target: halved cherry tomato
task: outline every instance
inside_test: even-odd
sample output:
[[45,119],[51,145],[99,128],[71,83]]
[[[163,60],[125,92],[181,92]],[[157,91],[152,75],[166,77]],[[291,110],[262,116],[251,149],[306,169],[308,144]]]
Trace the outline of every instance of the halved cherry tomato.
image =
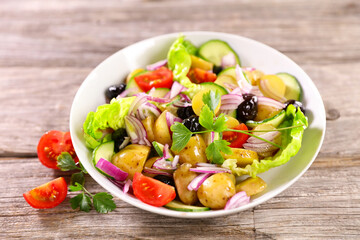
[[133,179],[133,191],[135,196],[142,201],[150,205],[159,207],[165,205],[173,200],[176,196],[175,188],[171,186],[152,178],[144,176],[140,173],[136,172]]
[[35,188],[23,194],[23,196],[28,203],[34,208],[43,209],[48,208],[52,208],[62,203],[67,195],[67,186],[66,182],[62,176],[56,179]]
[[135,81],[141,89],[142,90],[146,92],[153,88],[171,88],[171,87],[173,83],[173,75],[172,71],[164,67],[159,68],[159,69],[141,74],[135,77]]
[[[249,137],[249,135],[243,133],[237,132],[226,131],[224,132],[223,133],[223,139],[229,142],[231,142],[230,143],[229,147],[236,148],[241,148],[244,143],[246,142]],[[240,124],[233,128],[231,129],[242,130],[248,130],[247,126],[243,123]]]
[[205,82],[213,82],[215,81],[217,77],[216,74],[212,73],[202,69],[198,68],[194,68],[189,71],[188,75],[187,75],[192,82],[197,84]]
[[70,135],[70,132],[64,132],[53,130],[46,133],[41,137],[37,147],[38,158],[43,165],[49,168],[58,169],[57,164],[57,157],[63,152],[68,152],[73,158],[77,162],[78,160],[72,142]]

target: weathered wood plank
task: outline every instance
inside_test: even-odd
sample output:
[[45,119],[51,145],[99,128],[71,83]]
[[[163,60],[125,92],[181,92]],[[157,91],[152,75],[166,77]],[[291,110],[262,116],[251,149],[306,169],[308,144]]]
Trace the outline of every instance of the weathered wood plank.
[[54,67],[62,66],[93,67],[102,59],[114,52],[134,42],[153,36],[169,32],[189,30],[203,30],[220,31],[239,34],[261,41],[282,51],[299,62],[317,64],[341,63],[358,61],[360,57],[360,49],[352,44],[360,37],[358,25],[360,17],[360,10],[359,3],[355,1],[305,1],[301,0],[293,1],[204,1],[187,1],[179,5],[177,1],[131,1],[121,2],[112,0],[105,3],[100,1],[74,1],[70,4],[63,4],[58,1],[5,1],[0,10],[0,29],[2,36],[0,40],[1,50],[0,66],[31,66]]
[[[278,196],[255,208],[235,215],[211,219],[191,220],[171,218],[149,213],[134,207],[120,200],[116,200],[117,208],[114,212],[103,215],[95,212],[85,213],[70,209],[69,197],[56,208],[45,210],[36,210],[27,205],[21,195],[33,187],[57,177],[64,175],[68,181],[70,174],[45,168],[41,166],[37,159],[0,159],[0,182],[6,182],[0,189],[0,224],[3,230],[0,237],[12,237],[27,238],[35,236],[44,239],[82,238],[86,237],[99,238],[105,233],[109,236],[124,238],[144,238],[151,239],[159,237],[167,239],[178,237],[183,239],[195,237],[200,239],[213,238],[247,239],[290,238],[298,239],[311,238],[354,238],[360,234],[359,226],[360,222],[360,159],[346,159],[342,162],[326,158],[319,158],[302,178],[295,184]],[[89,177],[86,177],[87,188],[94,193],[104,190]],[[71,192],[70,197],[76,195]]]

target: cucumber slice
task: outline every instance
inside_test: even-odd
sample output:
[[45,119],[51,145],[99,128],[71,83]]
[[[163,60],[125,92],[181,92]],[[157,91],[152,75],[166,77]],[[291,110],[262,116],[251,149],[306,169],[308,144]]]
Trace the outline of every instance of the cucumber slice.
[[127,84],[125,89],[130,89],[130,92],[126,95],[129,96],[133,96],[133,95],[141,92],[145,92],[144,91],[140,89],[140,88],[134,79],[135,77],[145,73],[149,71],[144,70],[144,71],[138,73],[131,77]]
[[281,124],[285,117],[285,110],[282,110],[281,112],[271,118],[266,119],[262,121],[254,121],[250,120],[246,122],[246,125],[249,127],[253,128],[259,125],[264,124],[270,124],[275,127],[277,127]]
[[167,88],[155,88],[155,90],[151,92],[153,93],[149,94],[153,97],[157,97],[162,98],[171,90]]
[[286,73],[277,73],[276,75],[282,79],[285,84],[286,88],[284,97],[288,100],[292,99],[295,100],[300,101],[301,97],[302,91],[301,87],[297,79],[293,75]]
[[209,82],[206,82],[199,84],[201,88],[201,90],[209,90],[207,89],[219,92],[220,96],[227,94],[228,94],[228,91],[223,87],[215,83]]
[[207,42],[206,42],[200,46],[198,53],[199,56],[204,59],[215,64],[217,66],[221,66],[221,62],[223,57],[228,54],[232,52],[235,56],[237,64],[241,65],[239,58],[235,51],[229,46],[229,44],[221,40],[214,39]]
[[153,141],[152,144],[155,150],[160,157],[163,157],[163,153],[164,145],[155,141]]
[[[102,158],[108,161],[111,161],[111,158],[114,154],[114,141],[111,141],[104,143],[95,148],[93,152],[93,163],[95,167],[97,163],[97,162]],[[107,176],[110,177],[110,176],[99,169],[97,168],[98,171]]]
[[196,206],[186,205],[178,201],[174,200],[164,206],[166,208],[173,210],[187,212],[197,212],[208,211],[211,209],[208,207],[200,207]]
[[218,75],[219,78],[221,75],[229,75],[235,78],[236,80],[236,76],[235,67],[229,67],[227,68],[222,70]]

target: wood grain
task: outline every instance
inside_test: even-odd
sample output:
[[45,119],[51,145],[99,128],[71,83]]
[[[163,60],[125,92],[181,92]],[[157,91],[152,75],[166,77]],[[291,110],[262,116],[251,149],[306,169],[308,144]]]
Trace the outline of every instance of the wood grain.
[[[77,0],[64,2],[57,0],[1,0],[0,5],[0,180],[0,239],[97,239],[101,238],[120,239],[238,239],[360,239],[360,142],[359,138],[360,126],[356,121],[360,116],[360,43],[360,3],[355,0],[336,1],[332,0],[266,0],[227,0],[223,1],[205,0],[164,1],[116,0],[99,1]],[[53,129],[67,131],[71,104],[76,91],[91,69],[108,56],[126,46],[140,40],[165,33],[192,30],[206,30],[233,33],[260,41],[281,51],[298,63],[310,76],[321,93],[327,112],[327,130],[323,146],[318,157],[308,171],[295,184],[278,196],[255,208],[235,215],[211,219],[191,220],[170,218],[145,212],[117,199],[117,208],[114,212],[102,215],[95,212],[85,213],[70,209],[69,199],[74,193],[69,194],[66,200],[56,208],[47,210],[36,210],[27,205],[22,196],[23,192],[62,175],[69,181],[70,174],[43,168],[36,157],[36,148],[39,138],[45,131]],[[104,190],[88,176],[86,188],[95,193]]]

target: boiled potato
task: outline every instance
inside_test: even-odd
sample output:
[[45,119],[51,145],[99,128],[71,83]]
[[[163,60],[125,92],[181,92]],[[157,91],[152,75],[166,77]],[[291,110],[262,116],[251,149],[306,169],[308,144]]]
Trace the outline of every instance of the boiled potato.
[[245,191],[248,196],[250,196],[254,195],[263,191],[267,186],[266,182],[259,177],[254,178],[250,177],[242,181],[236,185],[236,192]]
[[214,64],[204,60],[200,58],[193,55],[190,55],[191,59],[191,68],[199,68],[204,70],[209,71],[213,69],[213,66]]
[[143,169],[144,165],[145,162],[150,152],[150,147],[142,145],[134,144],[132,144],[127,146],[121,150],[112,157],[111,162],[116,166],[129,174],[127,179],[128,179],[132,180],[135,173],[137,172],[141,173]]
[[183,163],[174,173],[174,180],[178,195],[181,201],[185,204],[191,205],[195,204],[198,200],[197,194],[196,191],[189,191],[187,188],[190,183],[190,182],[198,175],[194,172],[188,170],[193,166],[191,164],[187,163]]
[[258,84],[258,83],[260,80],[263,75],[264,77],[264,73],[262,71],[258,70],[254,70],[252,71],[245,71],[245,73],[247,77],[250,81],[253,86],[259,85]]
[[207,161],[205,150],[206,150],[206,145],[201,135],[197,134],[194,136],[192,136],[187,144],[184,148],[184,149],[177,153],[174,154],[179,155],[179,162],[182,163],[189,163],[193,166],[195,166],[197,162],[198,163],[206,163]]
[[225,159],[236,159],[237,161],[237,165],[243,167],[244,167],[249,164],[252,164],[253,161],[259,159],[258,155],[255,151],[238,148],[231,148],[232,152],[232,154],[222,154]]
[[282,109],[279,109],[271,106],[260,104],[258,104],[258,112],[254,120],[255,121],[261,121],[272,117],[279,113]]
[[142,123],[146,131],[147,135],[147,137],[148,141],[152,142],[156,139],[155,138],[153,130],[155,119],[153,116],[149,116],[143,120],[142,119]]
[[240,123],[236,118],[226,115],[226,121],[225,123],[227,128],[231,129],[239,125]]
[[171,146],[172,141],[171,138],[170,132],[167,123],[166,118],[166,114],[167,110],[166,110],[162,112],[162,113],[156,120],[154,126],[154,133],[155,141],[156,141],[164,145],[167,144]]
[[198,195],[199,200],[204,206],[209,207],[213,209],[223,209],[228,201],[236,192],[234,181],[225,173],[217,173],[206,179],[200,187],[197,192],[197,197]]

